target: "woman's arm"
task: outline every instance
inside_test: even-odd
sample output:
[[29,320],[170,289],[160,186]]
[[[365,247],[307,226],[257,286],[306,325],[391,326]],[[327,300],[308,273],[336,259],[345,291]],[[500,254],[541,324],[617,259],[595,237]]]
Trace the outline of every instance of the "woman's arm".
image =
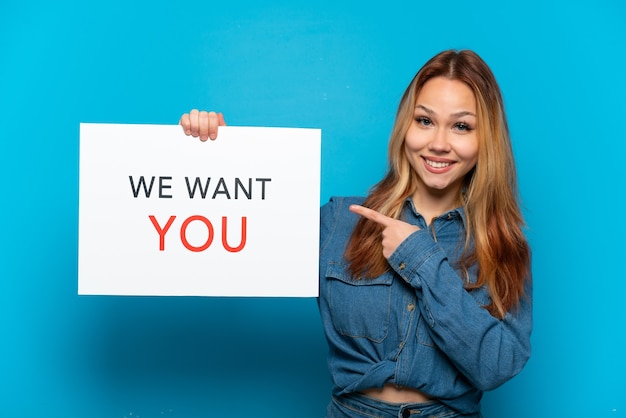
[[449,263],[444,251],[427,232],[422,230],[412,234],[402,242],[388,259],[390,266],[408,283],[414,288],[418,297],[421,313],[426,320],[431,338],[440,350],[444,352],[462,373],[480,390],[491,390],[499,386],[520,372],[528,360],[531,351],[530,340],[532,325],[532,283],[528,277],[525,288],[526,292],[517,306],[511,309],[503,319],[496,318],[480,305],[464,287],[463,281]]
[[520,301],[519,306],[515,307],[502,319],[493,318],[464,287],[463,281],[449,263],[445,252],[427,232],[405,222],[388,217],[365,207],[352,205],[350,210],[384,226],[382,237],[383,254],[393,269],[409,284],[415,289],[421,313],[428,323],[429,335],[440,350],[445,353],[460,371],[480,390],[490,390],[499,386],[520,372],[530,356],[530,337],[532,326],[532,284],[529,277],[526,284],[526,294]]

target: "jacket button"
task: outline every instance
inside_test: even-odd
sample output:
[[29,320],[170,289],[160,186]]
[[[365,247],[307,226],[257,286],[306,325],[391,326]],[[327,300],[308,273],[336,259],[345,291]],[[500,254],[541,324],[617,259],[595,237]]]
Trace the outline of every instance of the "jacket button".
[[407,309],[410,313],[411,312],[415,309],[415,305],[412,303],[410,303],[409,305],[408,303]]
[[406,266],[405,262],[401,262],[399,265],[399,269],[402,270],[404,270]]

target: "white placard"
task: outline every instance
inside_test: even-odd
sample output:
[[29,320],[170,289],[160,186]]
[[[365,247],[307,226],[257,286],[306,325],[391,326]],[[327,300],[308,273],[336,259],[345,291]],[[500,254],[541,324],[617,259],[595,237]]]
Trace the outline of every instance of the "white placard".
[[321,131],[316,129],[235,127],[220,127],[218,140],[204,142],[184,135],[180,126],[151,125],[80,124],[79,249],[78,294],[107,295],[233,296],[282,296],[313,297],[318,295],[320,157]]

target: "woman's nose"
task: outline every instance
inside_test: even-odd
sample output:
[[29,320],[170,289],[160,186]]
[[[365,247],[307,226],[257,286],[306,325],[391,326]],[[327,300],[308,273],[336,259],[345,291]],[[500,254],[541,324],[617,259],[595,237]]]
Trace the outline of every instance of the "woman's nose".
[[448,140],[448,133],[445,129],[441,129],[437,128],[435,132],[433,132],[433,136],[429,144],[429,149],[436,152],[446,152],[450,150],[450,144]]

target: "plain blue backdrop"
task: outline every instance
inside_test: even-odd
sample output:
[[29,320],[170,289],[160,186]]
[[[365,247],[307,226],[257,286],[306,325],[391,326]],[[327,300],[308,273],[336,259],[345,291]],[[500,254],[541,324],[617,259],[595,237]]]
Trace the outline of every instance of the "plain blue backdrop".
[[224,111],[229,124],[323,128],[322,203],[335,194],[363,194],[385,171],[387,139],[401,93],[419,67],[435,53],[448,48],[472,48],[482,55],[495,72],[504,93],[517,161],[528,236],[534,252],[535,324],[532,359],[520,375],[484,398],[485,417],[626,417],[626,285],[623,211],[626,97],[624,61],[626,8],[621,0],[573,1],[389,1],[378,3],[352,0],[294,1],[85,1],[3,1],[0,6],[0,417],[323,417],[331,385],[325,365],[326,347],[314,299],[85,297],[77,295],[78,166],[79,122],[176,124],[181,113],[194,107]]

